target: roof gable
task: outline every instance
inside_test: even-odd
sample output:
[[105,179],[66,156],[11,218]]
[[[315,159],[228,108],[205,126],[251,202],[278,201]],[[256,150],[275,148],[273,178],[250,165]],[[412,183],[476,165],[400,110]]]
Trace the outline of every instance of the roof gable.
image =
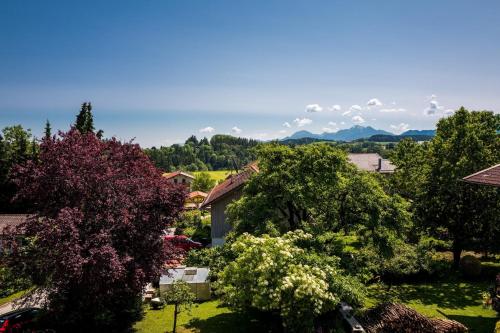
[[500,187],[500,164],[498,164],[463,178],[464,181],[471,183],[487,185]]

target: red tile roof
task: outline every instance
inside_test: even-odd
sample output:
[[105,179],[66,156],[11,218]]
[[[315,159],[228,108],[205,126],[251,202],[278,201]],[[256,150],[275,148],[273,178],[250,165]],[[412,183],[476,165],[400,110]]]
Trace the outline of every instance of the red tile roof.
[[498,164],[493,166],[463,178],[463,180],[467,182],[472,183],[487,185],[500,187],[500,164]]
[[189,178],[193,179],[196,178],[192,175],[188,173],[181,171],[174,171],[176,172],[168,173],[164,173],[163,176],[164,177],[168,179],[170,179],[180,175],[182,175]]
[[29,216],[31,215],[27,214],[0,214],[0,234],[3,234],[4,229],[8,227],[12,227],[13,228],[17,226],[26,221]]
[[200,208],[204,208],[221,198],[227,194],[243,186],[253,173],[259,172],[258,166],[256,162],[254,162],[244,167],[243,171],[239,173],[234,175],[230,175],[220,184],[216,186],[212,189],[207,197],[202,204]]

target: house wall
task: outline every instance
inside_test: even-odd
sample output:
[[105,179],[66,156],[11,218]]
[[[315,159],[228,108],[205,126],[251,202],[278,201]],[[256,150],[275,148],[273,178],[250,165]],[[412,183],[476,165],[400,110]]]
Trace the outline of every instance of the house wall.
[[185,175],[179,175],[167,180],[171,183],[176,184],[185,184],[185,185],[190,187],[193,180],[192,178],[184,176]]
[[227,234],[231,229],[231,227],[226,221],[226,211],[227,205],[234,201],[239,199],[242,194],[241,190],[236,190],[216,201],[211,204],[211,230],[212,246],[216,246],[224,244],[224,239]]

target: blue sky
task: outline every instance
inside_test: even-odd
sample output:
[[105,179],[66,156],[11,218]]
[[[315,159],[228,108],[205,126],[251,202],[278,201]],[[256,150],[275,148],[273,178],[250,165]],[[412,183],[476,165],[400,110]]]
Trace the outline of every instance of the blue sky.
[[437,120],[462,105],[472,109],[500,110],[500,1],[270,1],[54,1],[28,1],[2,0],[0,4],[0,126],[21,123],[40,136],[46,119],[50,120],[54,128],[67,129],[78,111],[80,103],[89,100],[93,102],[96,127],[125,140],[133,138],[143,146],[169,144],[182,141],[191,134],[211,136],[215,133],[228,133],[263,139],[285,136],[301,129],[317,132],[332,131],[358,124],[399,132],[407,128],[420,129],[433,128]]

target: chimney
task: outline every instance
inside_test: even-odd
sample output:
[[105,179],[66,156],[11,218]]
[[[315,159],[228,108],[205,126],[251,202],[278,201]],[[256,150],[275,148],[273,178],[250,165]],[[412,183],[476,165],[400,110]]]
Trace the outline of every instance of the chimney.
[[378,161],[378,166],[377,171],[379,171],[379,173],[382,169],[382,158],[379,158]]

